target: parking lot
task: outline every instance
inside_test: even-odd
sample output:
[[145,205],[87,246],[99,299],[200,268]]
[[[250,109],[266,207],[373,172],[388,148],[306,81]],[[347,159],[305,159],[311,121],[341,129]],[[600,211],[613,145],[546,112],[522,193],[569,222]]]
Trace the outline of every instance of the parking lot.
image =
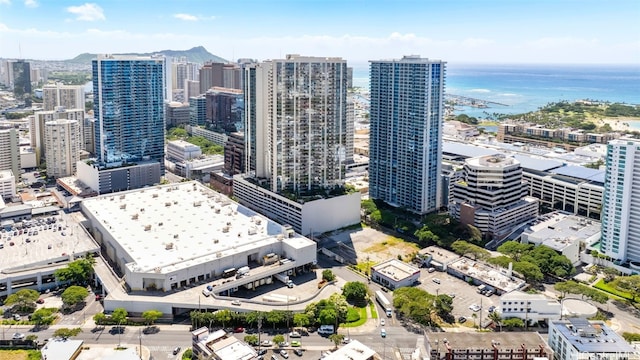
[[[455,295],[453,299],[453,316],[457,319],[461,316],[471,319],[474,312],[479,320],[482,313],[483,325],[488,317],[488,310],[490,306],[499,306],[499,296],[495,295],[488,297],[477,292],[477,286],[471,285],[462,280],[443,272],[437,271],[430,273],[424,267],[421,271],[419,288],[423,289],[432,294],[442,294]],[[475,312],[468,308],[474,304],[482,307],[481,311]],[[439,284],[433,281],[435,280],[440,282]]]

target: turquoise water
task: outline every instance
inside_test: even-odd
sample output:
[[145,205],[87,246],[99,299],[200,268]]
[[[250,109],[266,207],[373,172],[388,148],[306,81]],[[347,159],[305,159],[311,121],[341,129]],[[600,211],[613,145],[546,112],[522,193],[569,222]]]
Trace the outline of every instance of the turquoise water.
[[[484,117],[485,113],[500,113],[507,114],[533,111],[548,103],[564,100],[571,101],[587,99],[634,104],[640,104],[640,65],[614,66],[610,65],[460,65],[448,63],[447,70],[446,91],[450,94],[460,95],[504,104],[505,106],[491,104],[489,109],[465,108],[461,111],[471,116]],[[364,67],[354,68],[354,86],[368,87],[368,69]],[[640,124],[630,124],[631,127],[640,128]]]

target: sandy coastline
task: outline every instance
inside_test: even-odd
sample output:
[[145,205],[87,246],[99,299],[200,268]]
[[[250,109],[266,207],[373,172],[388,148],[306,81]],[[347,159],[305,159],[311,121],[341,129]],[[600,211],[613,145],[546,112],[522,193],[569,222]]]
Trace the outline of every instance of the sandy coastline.
[[630,118],[620,117],[618,118],[614,118],[600,119],[595,122],[598,127],[602,126],[605,124],[609,124],[614,131],[640,131],[640,118]]

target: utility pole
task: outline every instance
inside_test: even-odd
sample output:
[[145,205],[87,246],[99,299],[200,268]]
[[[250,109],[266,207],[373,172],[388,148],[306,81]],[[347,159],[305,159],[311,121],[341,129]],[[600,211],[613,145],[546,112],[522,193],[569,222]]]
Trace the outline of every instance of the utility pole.
[[143,359],[142,352],[142,347],[141,343],[142,337],[141,328],[139,328],[139,352],[140,358],[141,360]]

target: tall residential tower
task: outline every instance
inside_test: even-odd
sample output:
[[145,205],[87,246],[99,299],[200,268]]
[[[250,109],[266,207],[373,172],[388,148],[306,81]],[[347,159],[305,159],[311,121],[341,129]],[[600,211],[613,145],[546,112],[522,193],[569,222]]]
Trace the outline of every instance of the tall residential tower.
[[165,58],[104,55],[100,55],[92,63],[93,69],[94,111],[96,119],[95,140],[96,154],[100,164],[109,167],[145,161],[156,161],[164,170],[164,105],[166,93]]
[[602,208],[602,226],[601,251],[606,255],[623,262],[627,260],[640,263],[640,206],[637,206],[640,202],[640,140],[632,137],[609,141],[607,148],[605,180]]
[[444,109],[445,62],[413,56],[406,56],[398,60],[388,60],[370,61],[370,136],[369,191],[371,198],[382,200],[391,205],[404,208],[419,214],[435,211],[441,206],[439,194],[441,186],[440,178],[442,151],[442,128]]

